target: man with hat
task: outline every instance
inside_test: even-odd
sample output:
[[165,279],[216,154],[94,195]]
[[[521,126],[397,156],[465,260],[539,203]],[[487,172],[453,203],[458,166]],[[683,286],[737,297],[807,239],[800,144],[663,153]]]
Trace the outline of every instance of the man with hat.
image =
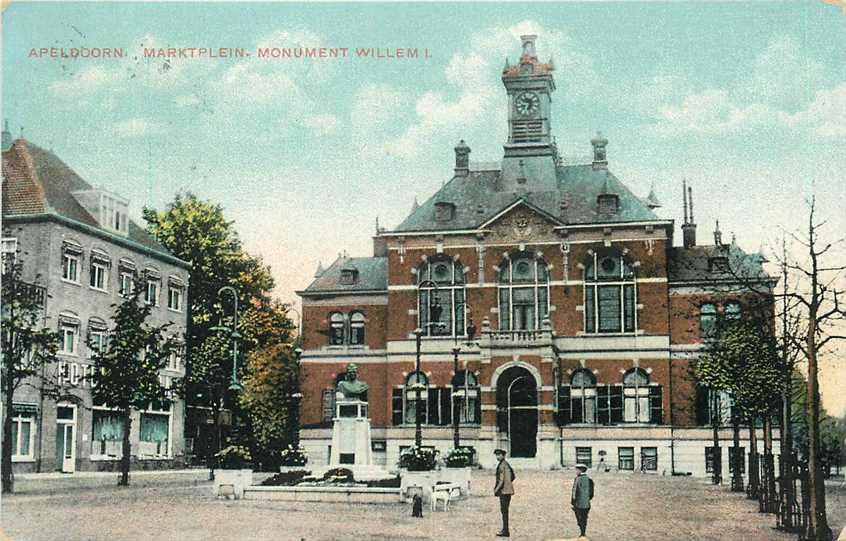
[[594,482],[587,474],[587,465],[580,463],[575,465],[577,473],[573,484],[571,498],[571,505],[576,517],[577,522],[580,530],[580,536],[584,537],[586,534],[588,516],[590,509],[590,502],[594,494]]
[[494,489],[494,495],[499,497],[502,517],[502,530],[496,534],[499,537],[510,537],[509,524],[509,509],[511,497],[514,493],[513,482],[515,478],[514,472],[511,466],[505,459],[506,451],[502,449],[496,449],[494,453],[498,462],[496,470],[496,481]]

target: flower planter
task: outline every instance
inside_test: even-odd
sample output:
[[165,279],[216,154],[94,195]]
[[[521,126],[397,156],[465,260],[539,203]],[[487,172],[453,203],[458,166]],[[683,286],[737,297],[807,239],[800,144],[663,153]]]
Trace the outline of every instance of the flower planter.
[[[253,471],[250,469],[219,469],[215,471],[215,481],[213,489],[214,496],[229,495],[228,487],[231,487],[232,495],[237,499],[243,498],[244,492],[246,488],[252,485],[252,479]],[[220,487],[227,487],[222,492]]]
[[439,470],[439,481],[444,481],[458,484],[461,488],[461,493],[462,497],[469,497],[470,493],[471,471],[472,467],[452,468],[446,467]]
[[400,492],[404,501],[410,501],[414,494],[420,494],[426,503],[431,502],[431,495],[432,487],[439,479],[438,471],[433,470],[425,471],[410,471],[406,469],[401,469],[400,472],[401,481]]

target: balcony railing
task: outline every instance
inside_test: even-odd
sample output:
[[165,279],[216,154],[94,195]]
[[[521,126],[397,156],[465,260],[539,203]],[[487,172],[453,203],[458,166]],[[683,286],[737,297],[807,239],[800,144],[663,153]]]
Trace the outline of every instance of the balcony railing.
[[491,329],[489,321],[485,320],[482,326],[481,337],[483,341],[487,341],[490,346],[529,346],[550,344],[552,340],[552,330],[549,320],[544,320],[542,329],[522,330],[501,330]]

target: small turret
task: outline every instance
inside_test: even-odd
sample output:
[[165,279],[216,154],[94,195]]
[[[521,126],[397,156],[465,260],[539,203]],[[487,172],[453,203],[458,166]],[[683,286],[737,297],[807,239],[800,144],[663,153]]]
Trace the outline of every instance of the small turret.
[[462,177],[466,177],[469,173],[469,155],[471,151],[470,147],[466,144],[463,139],[454,147],[455,155],[455,168],[454,170],[455,176]]
[[608,141],[602,134],[602,133],[598,131],[595,137],[590,140],[593,148],[593,159],[592,166],[594,170],[603,169],[607,169],[608,161],[607,162],[606,148]]

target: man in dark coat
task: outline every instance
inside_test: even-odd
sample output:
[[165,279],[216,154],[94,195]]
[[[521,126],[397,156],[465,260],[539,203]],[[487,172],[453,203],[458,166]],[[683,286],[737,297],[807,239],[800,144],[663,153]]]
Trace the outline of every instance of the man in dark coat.
[[580,536],[585,537],[589,512],[591,507],[590,502],[594,494],[594,483],[592,479],[587,476],[587,466],[581,463],[576,465],[577,474],[574,480],[571,497],[571,505],[576,517],[577,522],[580,530]]
[[509,524],[509,510],[511,497],[514,493],[513,482],[515,478],[513,469],[505,459],[506,451],[502,449],[496,449],[494,453],[498,462],[496,470],[496,481],[494,489],[494,495],[500,498],[500,506],[502,518],[502,530],[496,534],[499,537],[510,537]]

